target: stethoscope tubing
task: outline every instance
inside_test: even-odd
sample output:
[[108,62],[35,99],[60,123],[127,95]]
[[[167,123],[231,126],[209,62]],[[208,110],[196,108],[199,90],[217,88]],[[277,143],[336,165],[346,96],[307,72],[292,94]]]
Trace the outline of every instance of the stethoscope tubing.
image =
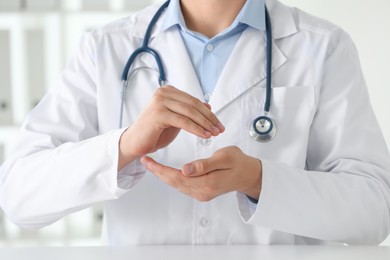
[[269,113],[271,104],[272,91],[271,87],[272,83],[272,50],[273,46],[272,39],[272,28],[270,16],[267,8],[265,8],[266,20],[266,51],[266,96],[264,110],[266,115]]
[[[250,127],[250,134],[255,140],[263,142],[271,140],[275,136],[276,128],[272,119],[268,117],[271,105],[272,91],[271,87],[272,83],[272,28],[270,16],[267,8],[265,6],[266,32],[266,94],[264,106],[264,116],[257,117],[252,123]],[[159,73],[159,85],[164,86],[166,82],[166,76],[162,60],[158,52],[148,46],[151,36],[152,31],[161,15],[168,6],[171,0],[168,0],[160,7],[152,18],[146,30],[142,46],[136,49],[130,56],[127,61],[121,76],[121,79],[123,83],[121,95],[121,101],[120,114],[119,127],[122,127],[124,103],[125,103],[125,94],[128,84],[129,76],[129,72],[134,61],[141,53],[150,53],[154,58],[158,67]],[[265,131],[257,129],[257,123],[261,120],[269,122],[270,128]]]
[[151,36],[152,31],[159,18],[165,9],[168,7],[170,0],[168,0],[160,7],[150,22],[145,34],[142,46],[134,51],[130,57],[129,57],[127,62],[122,73],[121,78],[122,81],[128,81],[128,74],[131,67],[135,59],[139,54],[144,53],[150,53],[155,59],[159,72],[159,81],[160,87],[163,82],[166,82],[166,77],[165,70],[163,66],[162,61],[157,51],[153,49],[148,46]]

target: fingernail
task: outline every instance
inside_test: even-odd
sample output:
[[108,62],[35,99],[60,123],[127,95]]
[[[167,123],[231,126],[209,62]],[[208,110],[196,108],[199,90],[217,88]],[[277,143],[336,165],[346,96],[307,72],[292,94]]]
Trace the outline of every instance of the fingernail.
[[214,126],[212,126],[212,129],[211,127],[213,134],[219,134],[221,132],[220,129]]
[[147,164],[147,168],[152,171],[155,171],[156,169],[156,164],[152,162],[151,162]]
[[146,164],[147,162],[146,158],[142,157],[141,157],[140,161],[142,164]]
[[213,135],[208,131],[204,131],[205,136],[208,138],[209,138]]
[[218,123],[217,126],[221,133],[222,132],[226,129],[225,128],[222,124],[223,123]]
[[185,175],[189,175],[193,173],[194,169],[193,165],[191,164],[187,164],[183,166],[183,170],[182,170]]
[[145,169],[152,170],[153,170],[154,166],[153,162],[148,162],[148,160],[144,157],[143,156],[140,160],[142,164],[147,168]]
[[156,167],[156,163],[152,162],[146,162],[145,160],[144,166],[145,166],[147,170],[152,171],[152,172],[157,170]]

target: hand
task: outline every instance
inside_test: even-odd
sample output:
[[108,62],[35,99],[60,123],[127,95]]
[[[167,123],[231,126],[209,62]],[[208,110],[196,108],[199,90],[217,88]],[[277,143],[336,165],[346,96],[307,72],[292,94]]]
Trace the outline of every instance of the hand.
[[198,160],[184,165],[181,170],[172,168],[161,164],[146,156],[142,157],[141,161],[147,169],[166,183],[179,191],[192,197],[200,201],[208,201],[213,199],[218,196],[229,192],[236,191],[243,193],[255,199],[258,199],[261,191],[262,168],[261,161],[245,154],[237,147],[231,146],[219,150],[213,154],[210,158]]
[[224,127],[214,114],[210,111],[210,106],[184,92],[177,89],[171,86],[165,86],[157,89],[149,104],[134,123],[124,132],[121,138],[119,146],[119,158],[118,171],[135,159],[164,147],[171,143],[182,129],[202,138],[209,138],[212,136],[216,136],[224,131]]

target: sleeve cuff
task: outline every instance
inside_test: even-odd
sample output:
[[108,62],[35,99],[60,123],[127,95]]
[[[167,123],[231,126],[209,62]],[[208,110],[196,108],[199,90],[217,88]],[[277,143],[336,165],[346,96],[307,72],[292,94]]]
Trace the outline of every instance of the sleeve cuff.
[[257,202],[252,198],[250,198],[244,194],[237,192],[237,200],[239,213],[243,221],[247,224],[251,224],[260,225],[262,212],[268,211],[268,208],[272,206],[272,202],[269,198],[273,196],[268,194],[272,194],[272,189],[271,187],[273,182],[272,179],[272,174],[273,170],[272,167],[272,163],[266,160],[262,160],[262,189],[259,198]]
[[118,188],[125,190],[129,190],[134,186],[141,180],[145,173],[145,171],[140,161],[137,158],[137,160],[131,163],[121,170],[121,171],[117,173],[117,182]]
[[[129,190],[139,182],[145,174],[145,170],[139,159],[137,159],[125,167],[120,171],[115,170],[115,176],[116,188],[115,195],[121,196]],[[113,161],[115,162],[115,168],[116,170],[118,165],[119,145],[119,140],[123,133],[127,128],[124,128],[113,131],[112,146],[116,149],[112,152],[116,155]]]
[[242,219],[245,223],[248,223],[249,221],[255,213],[255,212],[257,208],[258,204],[253,202],[252,201],[248,196],[242,193],[239,192],[238,191],[236,195],[239,213]]

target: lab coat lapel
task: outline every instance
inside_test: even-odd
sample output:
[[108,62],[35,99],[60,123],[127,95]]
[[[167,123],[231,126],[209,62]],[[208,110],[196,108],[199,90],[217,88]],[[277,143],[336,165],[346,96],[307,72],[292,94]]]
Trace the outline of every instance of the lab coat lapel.
[[[248,89],[265,80],[266,76],[266,66],[265,35],[253,28],[247,28],[242,34],[221,74],[209,103],[215,113],[234,100]],[[179,31],[173,28],[160,32],[161,17],[152,33],[152,39],[150,43],[150,47],[155,48],[160,55],[166,72],[166,76],[169,84],[203,101],[204,97],[200,84],[184,43]],[[279,48],[275,41],[294,34],[298,31],[292,14],[290,8],[274,0],[266,0],[266,4],[271,16],[273,33],[273,51],[272,72],[274,72],[282,66],[288,59]],[[143,17],[134,30],[134,36],[142,37],[150,20]],[[149,60],[147,64],[153,64],[154,60]],[[152,59],[149,54],[147,59]],[[151,10],[151,16],[155,10]]]
[[[265,33],[249,27],[243,32],[223,70],[209,102],[215,113],[216,113],[250,88],[261,82],[265,88],[266,68],[266,54]],[[276,43],[283,38],[290,36],[298,32],[294,18],[290,8],[275,0],[266,0],[266,5],[269,11],[271,17],[273,34],[272,63],[272,73],[277,70],[288,60]]]
[[[210,104],[215,113],[234,100],[248,89],[265,80],[266,76],[266,47],[264,34],[253,28],[247,28],[242,34],[222,72],[212,96],[210,100]],[[287,59],[274,42],[273,47],[272,71],[275,71],[286,62]]]
[[154,46],[158,51],[161,57],[166,73],[168,84],[173,86],[203,101],[204,101],[203,93],[198,79],[187,51],[186,47],[178,30],[169,29],[164,32],[161,32],[155,39],[153,43]]
[[[159,54],[166,74],[167,84],[171,85],[203,101],[204,101],[203,93],[200,84],[184,43],[179,31],[174,27],[161,31],[161,26],[164,19],[164,13],[157,22],[152,31],[149,47],[155,49]],[[146,10],[146,14],[140,17],[134,28],[133,36],[139,38],[143,39],[148,26],[152,18],[161,4],[159,3]],[[139,59],[143,60],[143,66],[152,67],[157,71],[158,71],[154,58],[150,55],[141,55]]]

